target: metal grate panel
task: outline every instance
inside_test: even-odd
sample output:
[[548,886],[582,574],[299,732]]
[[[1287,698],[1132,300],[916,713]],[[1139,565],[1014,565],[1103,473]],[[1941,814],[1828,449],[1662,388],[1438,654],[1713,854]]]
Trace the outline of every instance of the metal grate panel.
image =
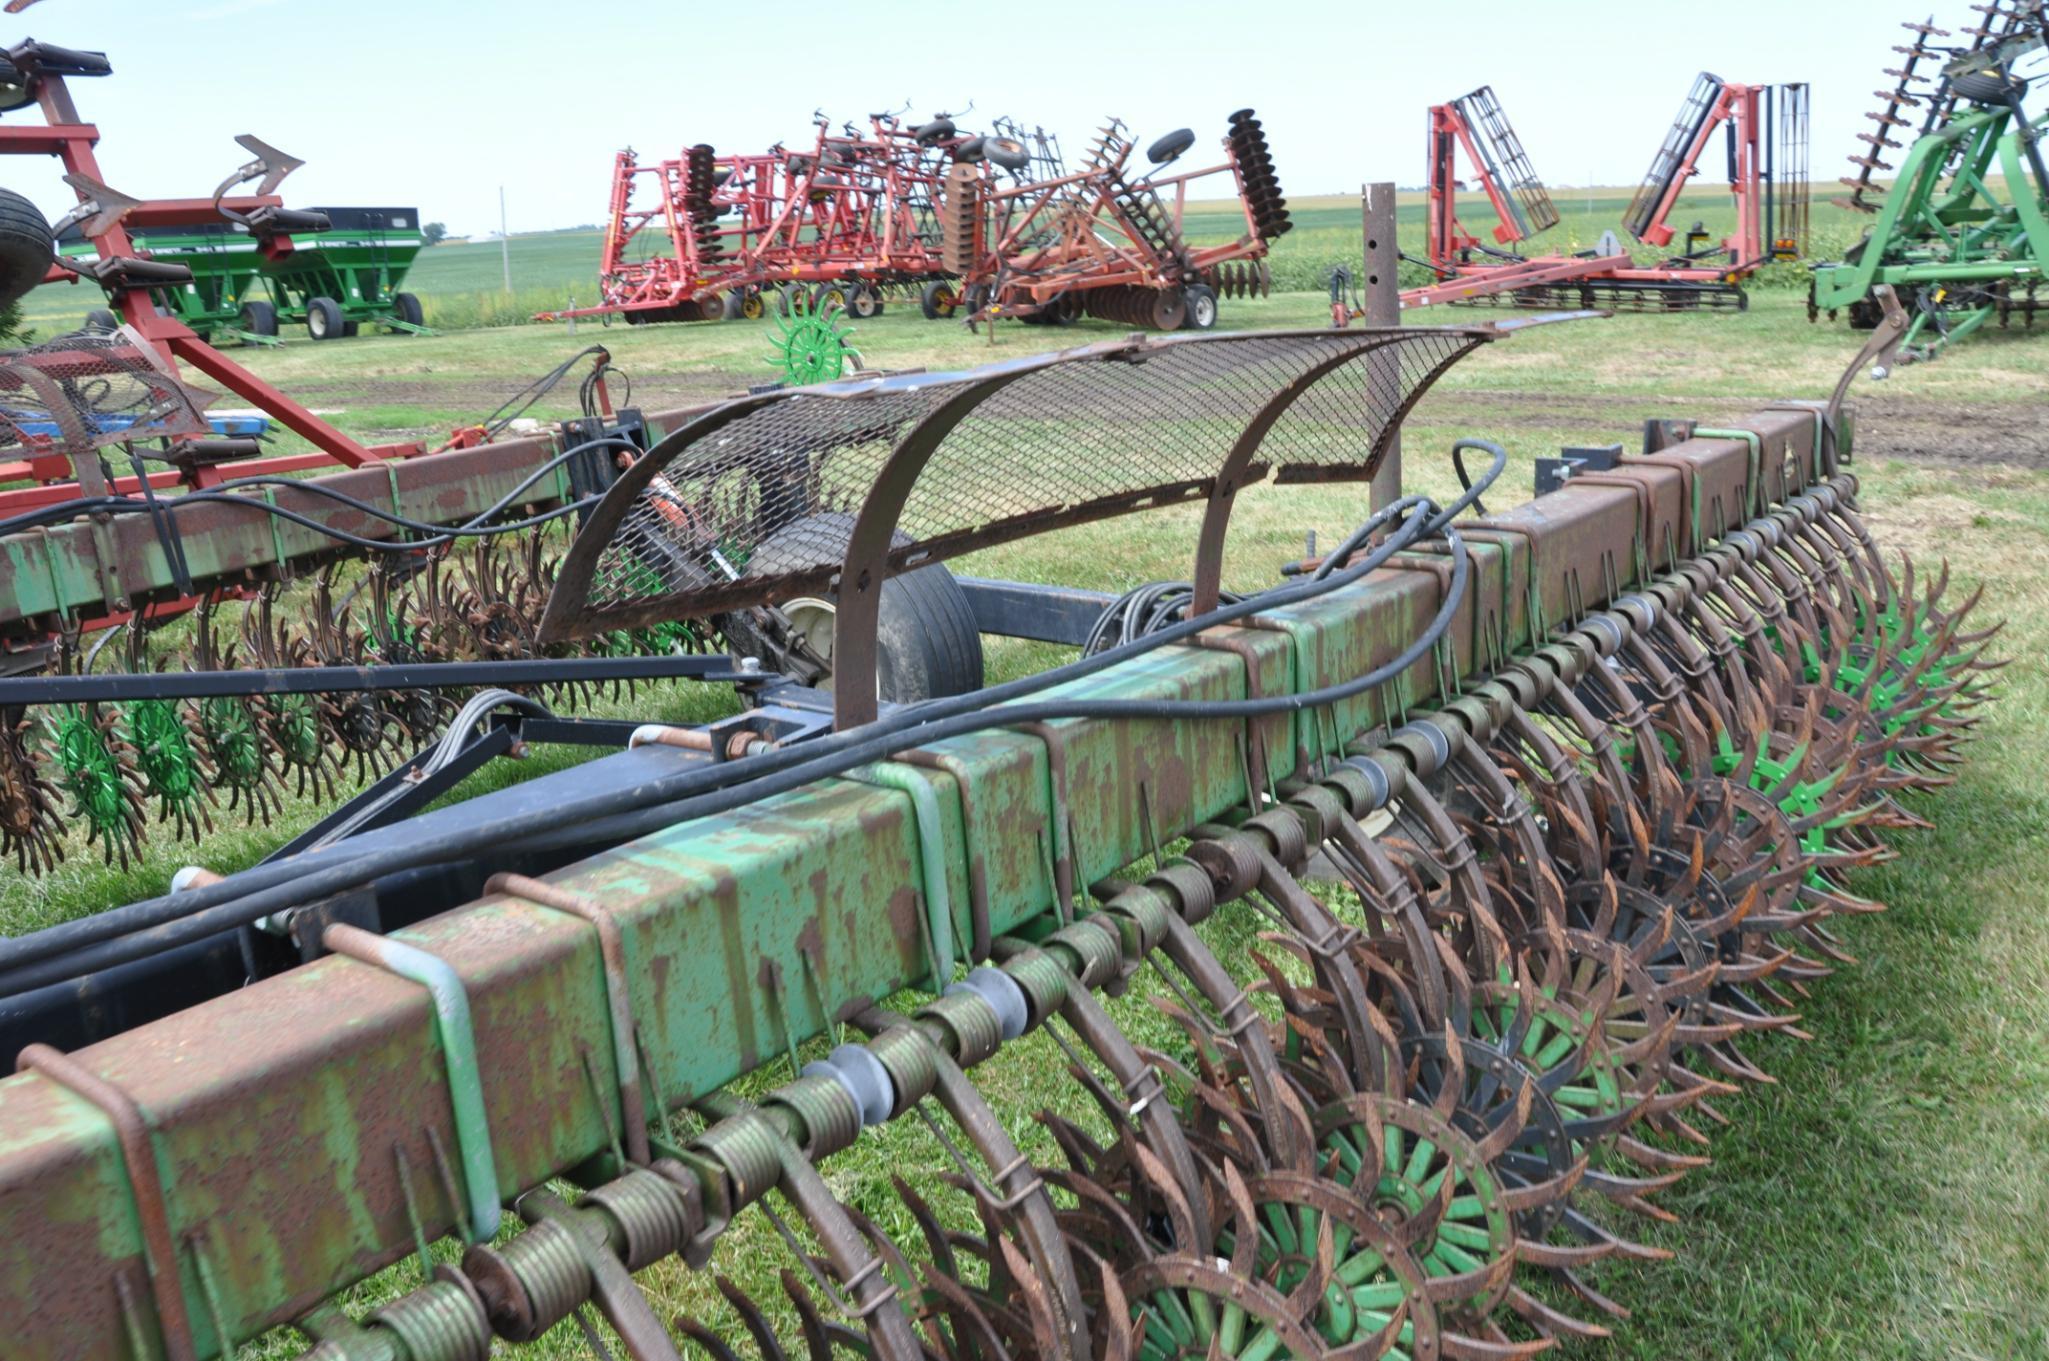
[[1447,366],[1493,336],[1490,328],[1416,328],[1134,338],[957,373],[885,377],[758,395],[717,408],[668,438],[613,485],[565,559],[541,627],[546,640],[582,637],[662,619],[691,618],[828,588],[841,567],[849,525],[875,497],[899,533],[888,566],[938,560],[1054,528],[1160,506],[1207,499],[1228,467],[1236,487],[1273,471],[1290,480],[1369,480],[1405,412]]

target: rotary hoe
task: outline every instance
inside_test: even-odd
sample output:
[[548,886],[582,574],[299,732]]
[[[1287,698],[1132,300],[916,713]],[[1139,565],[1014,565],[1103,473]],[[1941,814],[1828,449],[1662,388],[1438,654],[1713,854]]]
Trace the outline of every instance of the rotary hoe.
[[[232,874],[194,865],[158,895],[0,943],[0,1020],[20,1062],[0,1087],[0,1285],[11,1357],[199,1360],[262,1351],[332,1361],[481,1361],[537,1339],[635,1358],[1521,1358],[1625,1327],[1602,1274],[1669,1255],[1641,1239],[1762,1071],[1758,1037],[1803,1034],[1821,977],[1850,962],[1837,919],[1880,909],[1854,883],[1954,774],[1995,666],[1970,596],[1882,551],[1858,510],[1844,391],[1722,422],[1653,421],[1639,454],[1570,467],[1555,490],[1505,509],[1500,445],[1459,441],[1460,496],[1397,495],[1255,593],[1222,589],[1237,492],[1370,483],[1415,401],[1458,359],[1515,331],[1500,325],[1130,337],[968,372],[865,376],[655,417],[603,487],[520,486],[524,516],[577,505],[576,537],[549,568],[438,549],[443,585],[314,578],[426,625],[378,641],[435,635],[438,590],[504,598],[459,625],[554,659],[457,717],[513,749],[574,738],[531,686],[622,632],[679,628],[723,645],[704,675],[738,700],[708,724],[617,723],[610,754],[437,809],[373,802],[292,852]],[[264,639],[285,602],[258,592],[239,626],[193,620],[202,660],[191,671],[69,672],[3,682],[8,704],[70,707],[79,751],[129,750],[128,780],[160,798],[150,744],[192,731],[192,712],[116,711],[132,688],[248,703],[255,735],[296,695],[325,714],[380,707],[446,679],[395,654],[349,673],[319,635],[279,653]],[[264,553],[319,555],[266,513],[176,496],[155,511],[9,538],[0,600],[71,588],[143,590],[175,541],[195,577]],[[1121,595],[955,575],[949,559],[1051,530],[1177,507],[1200,522],[1188,576]],[[984,675],[983,636],[1035,639],[1067,659],[1039,673]],[[1056,1073],[1031,1121],[986,1080],[1030,1062]],[[308,492],[276,502],[329,525],[357,512]]]

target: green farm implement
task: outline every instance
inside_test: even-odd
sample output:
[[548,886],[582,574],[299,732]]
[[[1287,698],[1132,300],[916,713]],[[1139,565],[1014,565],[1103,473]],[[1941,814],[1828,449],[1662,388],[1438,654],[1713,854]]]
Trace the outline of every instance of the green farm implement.
[[[10,1361],[296,1355],[308,1361],[486,1361],[534,1340],[604,1356],[900,1361],[1514,1361],[1621,1325],[1586,1264],[1661,1257],[1629,1228],[1699,1161],[1720,1096],[1765,1080],[1752,1036],[1794,1027],[1814,980],[1848,959],[1830,919],[1876,909],[1850,883],[1959,762],[1989,666],[1967,602],[1882,555],[1859,513],[1842,394],[1705,424],[1668,419],[1524,505],[1503,506],[1504,448],[1460,440],[1461,496],[1367,495],[1415,401],[1462,356],[1507,337],[1515,324],[1132,337],[964,372],[869,375],[626,420],[597,410],[546,435],[300,481],[69,507],[0,531],[0,633],[19,653],[55,634],[56,667],[0,680],[0,830],[26,873],[53,857],[64,817],[91,821],[110,855],[143,835],[266,816],[283,781],[332,797],[340,758],[415,755],[265,862],[231,874],[193,865],[143,900],[0,942],[0,1040],[21,1056],[0,1090],[0,1295]],[[950,559],[1051,530],[1165,511],[1193,527],[1186,578],[1113,594],[952,574]],[[1357,528],[1248,596],[1221,589],[1238,491],[1359,485]],[[701,724],[564,718],[555,702],[661,673],[734,688],[723,716]],[[552,742],[612,751],[439,808],[468,774]],[[199,654],[173,666],[142,606],[171,589],[207,597]],[[120,663],[67,665],[81,617],[127,604]],[[984,636],[1056,645],[1052,670],[985,676]],[[1050,1104],[1028,1132],[987,1093],[1024,1064]],[[293,594],[289,573],[368,546],[385,565]],[[536,520],[568,511],[581,527],[546,558]],[[667,655],[628,655],[666,629]]]
[[[1872,152],[1852,159],[1859,168],[1845,204],[1875,214],[1869,233],[1839,261],[1814,265],[1809,318],[1846,312],[1852,327],[1876,327],[1882,314],[1873,290],[1888,285],[1906,302],[1912,315],[1902,356],[1923,359],[1994,321],[2006,326],[2016,315],[2032,326],[2049,251],[2049,180],[2040,143],[2049,129],[2049,112],[2030,114],[2025,104],[2030,85],[2017,68],[2049,45],[2049,7],[2038,0],[1991,7],[1965,47],[1945,50],[1934,42],[1948,34],[1927,24],[1909,24],[1915,36],[1883,109],[1873,116],[1879,131],[1863,135]],[[1897,167],[1881,158],[1905,144],[1892,134],[1913,129],[1918,109],[1921,129]],[[1897,171],[1882,197],[1874,173]]]

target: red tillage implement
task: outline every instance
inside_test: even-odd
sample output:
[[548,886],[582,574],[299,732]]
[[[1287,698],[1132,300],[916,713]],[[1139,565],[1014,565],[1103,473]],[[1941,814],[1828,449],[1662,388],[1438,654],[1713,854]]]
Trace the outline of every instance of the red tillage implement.
[[1611,234],[1592,252],[1525,256],[1487,247],[1461,224],[1456,212],[1457,158],[1461,147],[1498,220],[1493,235],[1498,246],[1512,246],[1558,224],[1558,215],[1489,87],[1430,110],[1430,208],[1427,262],[1437,282],[1403,293],[1406,308],[1444,303],[1600,307],[1640,310],[1742,309],[1748,302],[1740,283],[1766,264],[1803,254],[1808,212],[1806,157],[1809,100],[1807,85],[1739,85],[1704,72],[1697,78],[1625,214],[1624,227],[1637,242],[1663,250],[1678,236],[1670,220],[1719,130],[1725,138],[1728,178],[1736,212],[1735,230],[1717,243],[1699,225],[1685,233],[1685,250],[1653,265],[1638,265]]

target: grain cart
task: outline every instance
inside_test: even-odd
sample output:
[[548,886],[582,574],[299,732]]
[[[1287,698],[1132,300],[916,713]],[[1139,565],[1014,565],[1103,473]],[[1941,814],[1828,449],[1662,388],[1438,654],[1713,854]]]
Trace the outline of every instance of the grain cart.
[[[1403,292],[1404,308],[1452,303],[1663,311],[1746,307],[1742,281],[1772,262],[1802,256],[1808,224],[1807,141],[1810,96],[1806,85],[1741,86],[1704,72],[1696,78],[1625,215],[1624,228],[1639,243],[1664,251],[1680,235],[1670,221],[1719,130],[1723,135],[1736,222],[1734,232],[1716,242],[1699,226],[1684,233],[1684,250],[1653,265],[1639,265],[1611,234],[1592,251],[1525,256],[1505,249],[1556,225],[1558,216],[1489,86],[1430,110],[1428,258],[1414,262],[1430,270],[1436,282]],[[1462,149],[1497,218],[1492,248],[1467,231],[1456,215],[1457,159]]]
[[[1218,297],[1262,295],[1270,285],[1264,262],[1269,243],[1291,227],[1262,125],[1250,109],[1230,115],[1221,163],[1170,174],[1167,170],[1196,144],[1195,133],[1184,128],[1159,137],[1146,150],[1152,168],[1142,173],[1134,163],[1137,145],[1120,119],[1105,123],[1075,172],[1003,186],[966,165],[950,171],[944,208],[944,266],[962,280],[963,300],[971,320],[1011,317],[1030,322],[1066,322],[1084,314],[1152,330],[1207,329],[1216,322]],[[1245,229],[1233,242],[1190,247],[1182,232],[1190,185],[1228,174]]]
[[327,226],[293,234],[287,247],[264,256],[261,274],[277,319],[304,326],[316,342],[354,336],[366,322],[401,334],[430,335],[419,298],[401,286],[424,241],[416,208],[316,207],[309,211],[326,219]]
[[[2049,127],[2049,113],[2030,114],[2025,105],[2029,82],[2014,69],[2049,44],[2049,7],[2033,2],[1989,7],[1964,46],[1946,50],[1932,40],[1950,35],[1928,24],[1908,24],[1913,36],[1894,91],[1885,94],[1871,155],[1862,157],[1846,203],[1874,214],[1867,236],[1837,261],[1815,264],[1808,316],[1846,312],[1851,326],[1868,330],[1882,320],[1875,290],[1890,286],[1907,299],[1914,315],[1902,354],[1911,359],[1931,356],[1996,319],[2003,327],[2018,313],[2030,327],[2036,315],[2049,223],[2049,180],[2039,143]],[[1904,112],[1922,108],[1921,132],[1908,149],[1883,197],[1870,176],[1896,167],[1879,159],[1901,145],[1891,134],[1914,127]]]
[[[168,305],[193,332],[205,340],[232,339],[249,344],[278,345],[275,310],[268,301],[248,296],[256,289],[262,266],[259,241],[216,215],[211,218],[134,231],[131,239],[136,250],[151,259],[182,264],[193,274],[190,283],[158,289],[155,295],[160,305]],[[66,259],[90,259],[95,249],[73,226],[59,243],[59,254]],[[94,311],[87,316],[91,322],[111,318],[111,312]]]

